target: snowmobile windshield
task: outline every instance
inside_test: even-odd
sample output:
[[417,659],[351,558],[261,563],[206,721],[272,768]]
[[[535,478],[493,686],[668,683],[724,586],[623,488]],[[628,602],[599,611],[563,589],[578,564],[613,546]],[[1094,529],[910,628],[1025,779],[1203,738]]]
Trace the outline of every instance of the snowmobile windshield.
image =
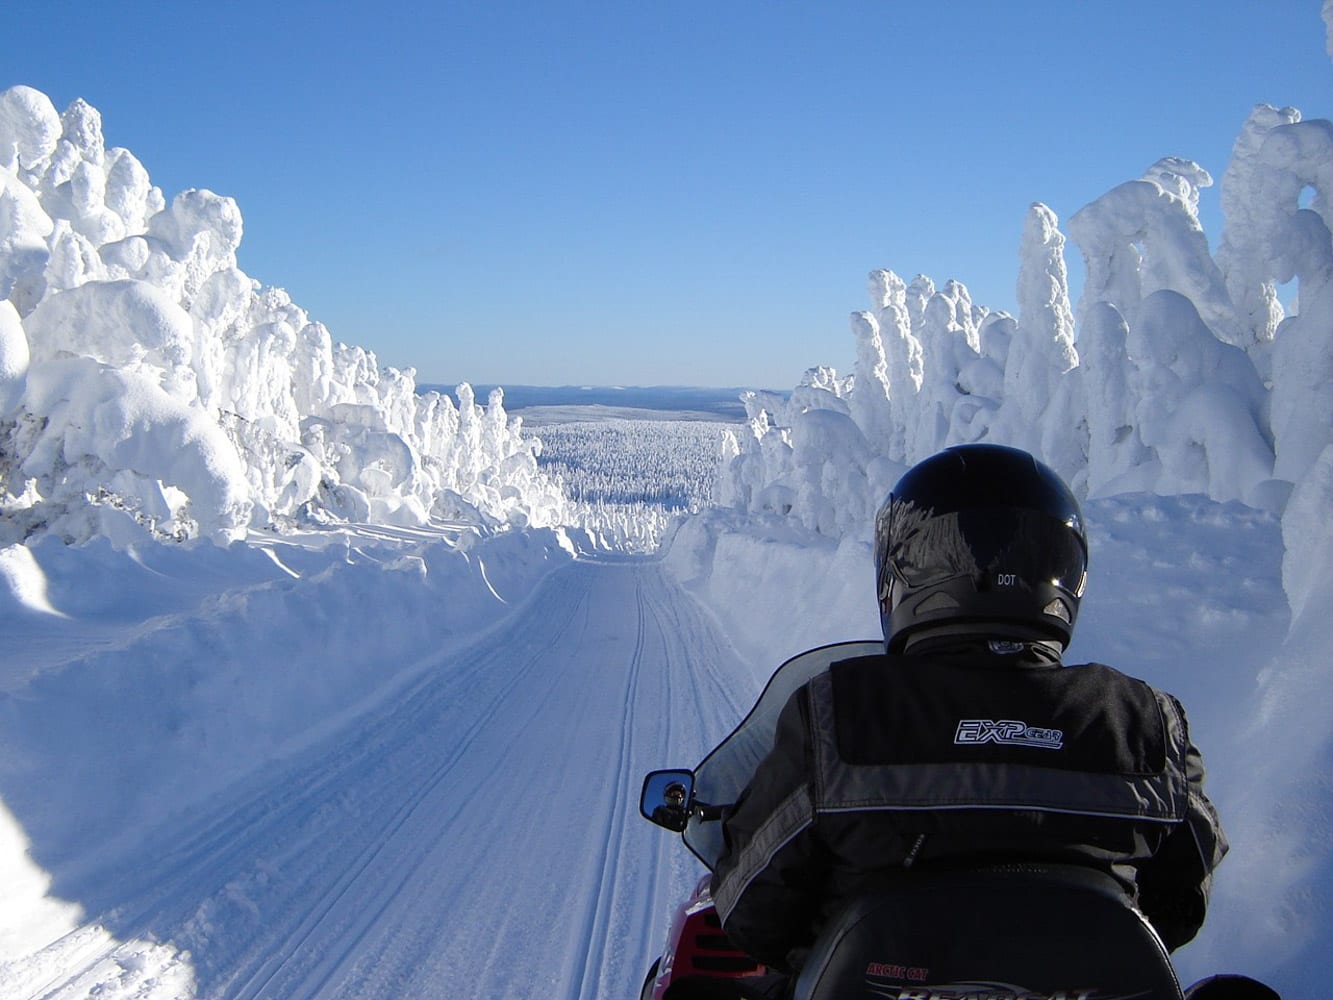
[[[788,660],[774,673],[751,711],[732,733],[708,754],[695,769],[694,799],[715,807],[733,804],[749,782],[757,766],[772,748],[778,717],[791,695],[811,678],[829,669],[832,663],[855,657],[884,653],[884,642],[876,640],[838,643],[813,649]],[[711,870],[723,851],[722,824],[716,819],[702,820],[697,816],[692,817],[683,836],[685,843]]]

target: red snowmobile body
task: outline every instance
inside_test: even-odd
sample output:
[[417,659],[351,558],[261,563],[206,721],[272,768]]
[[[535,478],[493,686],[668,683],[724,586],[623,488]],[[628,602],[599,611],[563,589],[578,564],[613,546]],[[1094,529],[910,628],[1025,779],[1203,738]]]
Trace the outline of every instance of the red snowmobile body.
[[709,894],[709,880],[706,875],[700,880],[690,898],[676,909],[668,934],[667,945],[660,959],[653,965],[641,994],[641,1000],[663,1000],[672,984],[691,978],[720,979],[736,979],[761,975],[767,971],[765,967],[732,946],[726,937]]

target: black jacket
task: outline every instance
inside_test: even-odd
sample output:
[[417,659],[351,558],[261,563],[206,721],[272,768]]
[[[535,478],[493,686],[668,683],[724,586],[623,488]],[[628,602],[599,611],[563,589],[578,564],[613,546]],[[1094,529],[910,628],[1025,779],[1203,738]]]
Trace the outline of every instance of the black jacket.
[[1212,872],[1227,848],[1215,811],[1203,793],[1203,761],[1189,738],[1184,711],[1175,698],[1099,663],[1064,668],[1040,646],[1021,646],[1000,654],[983,642],[915,655],[861,657],[835,663],[792,695],[779,720],[773,748],[724,820],[725,851],[715,867],[711,892],[732,943],[777,969],[793,969],[825,920],[849,897],[889,883],[905,867],[967,867],[1019,861],[1089,865],[1117,878],[1173,949],[1193,938],[1203,921]]

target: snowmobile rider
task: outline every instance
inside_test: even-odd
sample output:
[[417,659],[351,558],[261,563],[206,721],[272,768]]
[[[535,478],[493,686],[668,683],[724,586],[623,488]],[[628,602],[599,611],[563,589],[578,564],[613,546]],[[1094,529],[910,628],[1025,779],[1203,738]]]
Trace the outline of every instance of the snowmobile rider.
[[688,794],[686,787],[679,783],[671,783],[664,789],[663,803],[653,810],[652,821],[672,830],[683,830],[688,819],[686,805]]
[[1079,504],[1057,474],[1025,452],[995,445],[966,445],[946,450],[907,471],[878,511],[875,528],[877,586],[886,653],[837,662],[792,695],[779,718],[774,746],[724,820],[725,851],[715,867],[710,890],[731,942],[775,970],[795,973],[825,921],[852,897],[890,885],[902,869],[970,868],[1018,862],[1091,866],[1116,878],[1172,950],[1191,940],[1203,922],[1213,870],[1228,849],[1215,810],[1203,793],[1203,766],[1177,699],[1099,663],[1062,667],[1061,657],[1072,636],[1086,577],[1087,545]]

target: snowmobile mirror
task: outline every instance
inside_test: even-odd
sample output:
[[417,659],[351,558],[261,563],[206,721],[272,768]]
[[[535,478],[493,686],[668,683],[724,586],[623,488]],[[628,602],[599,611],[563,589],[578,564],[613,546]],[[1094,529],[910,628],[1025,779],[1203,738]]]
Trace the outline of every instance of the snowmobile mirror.
[[674,832],[683,832],[689,820],[693,801],[694,774],[687,770],[660,770],[651,772],[645,777],[640,804],[641,814],[650,821]]

